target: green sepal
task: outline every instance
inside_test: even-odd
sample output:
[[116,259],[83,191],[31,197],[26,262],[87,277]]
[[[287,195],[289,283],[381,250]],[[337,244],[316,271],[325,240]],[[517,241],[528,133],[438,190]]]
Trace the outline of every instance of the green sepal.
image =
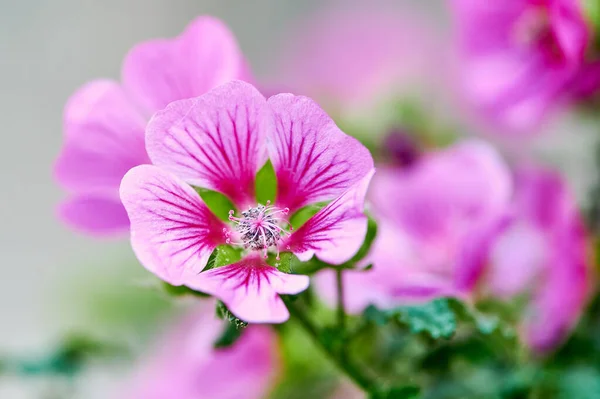
[[300,266],[301,262],[293,253],[289,252],[281,252],[279,256],[280,258],[278,261],[275,254],[269,253],[266,262],[270,265],[276,267],[280,271],[286,273],[292,273]]
[[236,328],[241,329],[247,327],[248,323],[240,319],[232,313],[222,301],[217,301],[216,310],[216,314],[219,319],[228,321],[228,322],[236,327]]
[[236,209],[232,202],[223,194],[219,192],[197,187],[193,187],[213,214],[223,221],[228,221],[229,213],[230,210],[235,210]]
[[274,202],[276,197],[277,191],[277,184],[276,175],[272,164],[270,160],[265,163],[265,164],[257,173],[255,182],[255,186],[256,198],[257,202],[264,205],[268,201]]
[[290,217],[289,221],[293,228],[296,229],[300,228],[305,223],[328,204],[327,202],[319,202],[321,203],[316,203],[308,205],[299,209]]
[[[216,247],[213,253],[215,255],[214,260],[210,268],[215,268],[236,263],[242,259],[242,249],[240,248],[233,247],[229,245],[221,245]],[[205,271],[209,269],[207,264]]]

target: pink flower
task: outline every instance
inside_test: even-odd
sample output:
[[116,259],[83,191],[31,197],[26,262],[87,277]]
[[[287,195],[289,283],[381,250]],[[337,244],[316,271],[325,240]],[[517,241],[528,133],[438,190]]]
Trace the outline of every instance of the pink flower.
[[[478,277],[473,271],[482,267],[486,260],[488,248],[512,194],[512,184],[509,170],[492,146],[474,140],[460,143],[446,149],[426,155],[409,168],[380,168],[371,188],[371,197],[379,223],[378,234],[368,261],[374,263],[371,271],[349,271],[344,273],[347,286],[346,304],[352,312],[362,311],[370,302],[385,307],[416,300],[420,301],[447,295],[463,296],[469,293]],[[334,285],[330,271],[325,273],[318,282],[325,296],[331,297]]]
[[[336,264],[346,262],[358,251],[366,235],[367,219],[362,212],[365,193],[374,169],[369,151],[356,140],[344,134],[316,103],[305,97],[282,94],[266,99],[251,85],[237,80],[216,88],[201,97],[173,102],[153,117],[146,130],[146,146],[153,165],[138,166],[127,173],[121,184],[121,198],[130,217],[132,246],[142,265],[170,284],[187,286],[219,297],[236,316],[248,322],[284,322],[290,315],[278,294],[295,294],[307,288],[309,277],[282,273],[263,260],[269,250],[290,250],[304,261],[316,254],[322,260]],[[213,215],[192,186],[202,187],[220,192],[229,198],[241,213],[237,218],[231,210],[228,225]],[[255,197],[255,175],[267,160],[271,160],[277,179],[277,197],[274,204],[257,204]],[[247,255],[237,263],[201,272],[214,248],[223,243],[246,249]],[[323,201],[332,201],[296,231],[291,232],[285,217],[306,205]]]
[[224,328],[224,323],[214,317],[214,306],[204,304],[185,318],[160,342],[155,352],[145,359],[135,374],[121,398],[126,399],[196,399],[200,398],[223,399],[257,399],[265,397],[272,386],[279,367],[276,338],[271,330],[263,326],[249,326],[232,346],[214,350],[213,345]]
[[162,39],[145,42],[134,47],[126,56],[122,70],[122,84],[109,80],[96,80],[88,83],[81,88],[69,99],[64,112],[65,143],[55,165],[55,177],[61,186],[69,192],[69,198],[59,206],[59,217],[75,229],[94,235],[106,235],[126,232],[129,226],[127,215],[119,200],[118,187],[123,176],[132,167],[150,162],[144,145],[144,128],[150,116],[174,100],[198,96],[216,86],[233,79],[248,79],[250,75],[244,59],[232,34],[219,20],[209,17],[199,17],[177,38],[169,40]]
[[584,54],[590,35],[583,16],[580,0],[513,0],[500,2],[477,0],[453,0],[452,4],[455,12],[461,44],[465,88],[467,95],[478,108],[496,124],[509,130],[522,132],[534,128],[551,108],[561,101],[570,83],[577,74],[584,61]]
[[430,84],[433,79],[440,76],[439,70],[434,67],[439,57],[436,35],[431,23],[420,13],[408,7],[398,8],[384,7],[369,3],[368,6],[343,3],[343,7],[332,6],[305,20],[295,29],[291,31],[290,39],[286,40],[280,69],[278,73],[280,81],[304,94],[312,96],[338,112],[356,113],[357,108],[373,105],[384,97],[422,93],[422,84]]
[[491,294],[505,298],[525,293],[531,293],[532,298],[523,320],[524,337],[531,347],[539,351],[551,349],[563,339],[579,317],[587,298],[588,282],[586,235],[583,222],[572,195],[558,174],[539,168],[528,167],[519,169],[516,179],[516,195],[508,221],[502,230],[492,249],[489,265],[482,283]]

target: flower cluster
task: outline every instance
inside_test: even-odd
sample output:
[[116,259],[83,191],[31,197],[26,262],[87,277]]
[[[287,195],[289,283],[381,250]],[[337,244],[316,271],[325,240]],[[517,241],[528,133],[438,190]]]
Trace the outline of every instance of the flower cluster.
[[[283,93],[266,96],[268,84],[255,81],[231,32],[214,17],[198,17],[176,39],[147,41],[133,48],[124,60],[121,83],[100,79],[84,85],[69,99],[64,113],[65,143],[54,168],[57,182],[70,194],[58,208],[61,220],[86,234],[107,236],[130,233],[131,247],[142,266],[161,280],[166,290],[206,298],[167,338],[160,349],[143,364],[124,397],[255,399],[265,395],[279,369],[294,373],[292,360],[281,369],[274,330],[261,324],[283,324],[292,316],[359,388],[374,397],[394,397],[415,387],[395,385],[405,377],[437,389],[461,371],[476,379],[481,363],[493,373],[520,368],[527,359],[519,355],[544,356],[566,342],[591,300],[594,286],[589,249],[600,213],[600,201],[594,197],[588,225],[568,177],[521,145],[494,145],[480,138],[462,137],[467,130],[534,132],[552,111],[574,103],[590,104],[600,85],[595,30],[580,0],[451,0],[458,51],[443,51],[444,40],[420,12],[360,9],[340,15],[326,14],[300,31],[310,33],[288,43],[291,50],[277,86],[295,88],[305,95]],[[462,366],[463,348],[499,332],[507,346],[516,339],[521,347],[505,359],[486,359],[470,369]],[[540,366],[540,376],[557,365],[532,362],[518,377]],[[297,323],[276,329],[283,341],[289,340]],[[359,364],[382,360],[364,373]],[[208,313],[215,306],[228,325]],[[214,346],[225,330],[227,347]],[[499,313],[482,322],[477,317],[494,311]],[[470,324],[459,330],[460,316],[468,319]],[[329,113],[304,94],[320,100]],[[283,356],[300,356],[288,347]],[[335,318],[328,307],[338,307]]]

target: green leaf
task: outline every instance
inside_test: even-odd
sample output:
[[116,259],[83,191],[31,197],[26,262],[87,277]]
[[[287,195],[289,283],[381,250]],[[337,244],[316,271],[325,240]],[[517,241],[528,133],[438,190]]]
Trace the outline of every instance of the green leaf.
[[[486,311],[481,311],[474,307],[466,304],[454,298],[449,298],[448,303],[455,313],[460,321],[472,324],[479,333],[485,336],[497,335],[505,338],[512,339],[516,339],[516,332],[514,328],[511,324],[511,312],[503,305],[496,305],[489,300],[487,303],[481,302]],[[499,306],[503,307],[500,310]],[[498,316],[503,315],[503,317]]]
[[255,184],[256,198],[259,203],[264,204],[268,201],[274,202],[276,197],[277,189],[277,184],[276,175],[274,169],[270,160],[257,172]]
[[75,334],[65,338],[61,344],[53,351],[46,356],[27,360],[15,359],[8,363],[12,363],[15,367],[15,371],[24,375],[63,375],[68,377],[72,377],[78,374],[84,367],[86,363],[93,358],[103,358],[112,359],[126,353],[126,349],[122,346],[97,340],[83,334]]
[[214,348],[225,348],[230,346],[234,344],[241,336],[244,331],[244,327],[240,327],[234,323],[227,323],[223,331],[213,345]]
[[235,211],[235,207],[231,201],[224,195],[218,192],[202,188],[194,187],[194,188],[211,211],[219,218],[224,221],[228,221],[229,213],[230,209]]
[[409,328],[410,332],[414,334],[420,333],[424,333],[435,339],[442,338],[449,338],[455,333],[457,326],[457,321],[456,316],[450,306],[447,299],[443,298],[419,305],[398,307],[388,310],[381,310],[374,306],[370,306],[364,311],[363,316],[365,319],[377,325],[383,325],[393,320]]
[[390,389],[382,395],[377,396],[378,398],[389,399],[415,399],[419,397],[420,391],[420,387],[412,385],[407,385],[409,386],[395,387]]
[[422,305],[402,307],[396,309],[397,318],[402,323],[406,324],[412,333],[426,333],[435,339],[440,338],[450,338],[456,330],[457,326],[456,316],[450,307],[447,299],[437,299]]
[[290,218],[290,223],[294,229],[298,229],[300,227],[313,216],[323,208],[327,205],[327,202],[320,202],[322,203],[317,203],[305,206],[294,213]]
[[600,399],[600,372],[596,369],[589,367],[582,366],[574,369],[566,370],[560,374],[559,383],[559,399]]
[[390,320],[391,317],[389,312],[382,310],[378,309],[375,305],[370,305],[363,311],[363,318],[367,321],[380,326],[387,324]]

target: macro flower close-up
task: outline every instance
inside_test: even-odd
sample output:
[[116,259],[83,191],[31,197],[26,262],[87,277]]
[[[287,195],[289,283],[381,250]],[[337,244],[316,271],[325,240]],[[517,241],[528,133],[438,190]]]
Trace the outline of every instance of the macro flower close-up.
[[600,0],[356,0],[227,2],[216,0],[79,2],[71,0],[17,2],[0,0],[1,102],[7,139],[4,154],[0,294],[0,399],[600,399]]
[[[373,162],[368,150],[357,141],[341,132],[330,118],[310,99],[286,94],[275,95],[267,100],[250,84],[234,80],[198,98],[174,102],[153,117],[147,128],[147,149],[154,166],[138,166],[126,174],[121,185],[121,197],[130,217],[133,249],[144,266],[172,285],[182,284],[219,297],[236,316],[250,322],[282,322],[288,318],[288,313],[278,294],[296,294],[308,287],[308,277],[286,274],[267,264],[266,260],[269,249],[277,251],[276,260],[280,259],[279,251],[291,251],[304,261],[315,255],[336,265],[347,261],[359,250],[367,231],[367,219],[362,210],[367,187],[373,171]],[[226,195],[241,212],[238,218],[232,208],[229,213],[229,224],[219,221],[191,185],[214,190]],[[259,204],[254,197],[256,175],[268,158],[271,162],[277,181],[277,199]],[[201,273],[214,249],[223,244],[240,247],[248,252],[239,262]],[[294,232],[286,216],[306,205],[324,201],[332,201]]]

